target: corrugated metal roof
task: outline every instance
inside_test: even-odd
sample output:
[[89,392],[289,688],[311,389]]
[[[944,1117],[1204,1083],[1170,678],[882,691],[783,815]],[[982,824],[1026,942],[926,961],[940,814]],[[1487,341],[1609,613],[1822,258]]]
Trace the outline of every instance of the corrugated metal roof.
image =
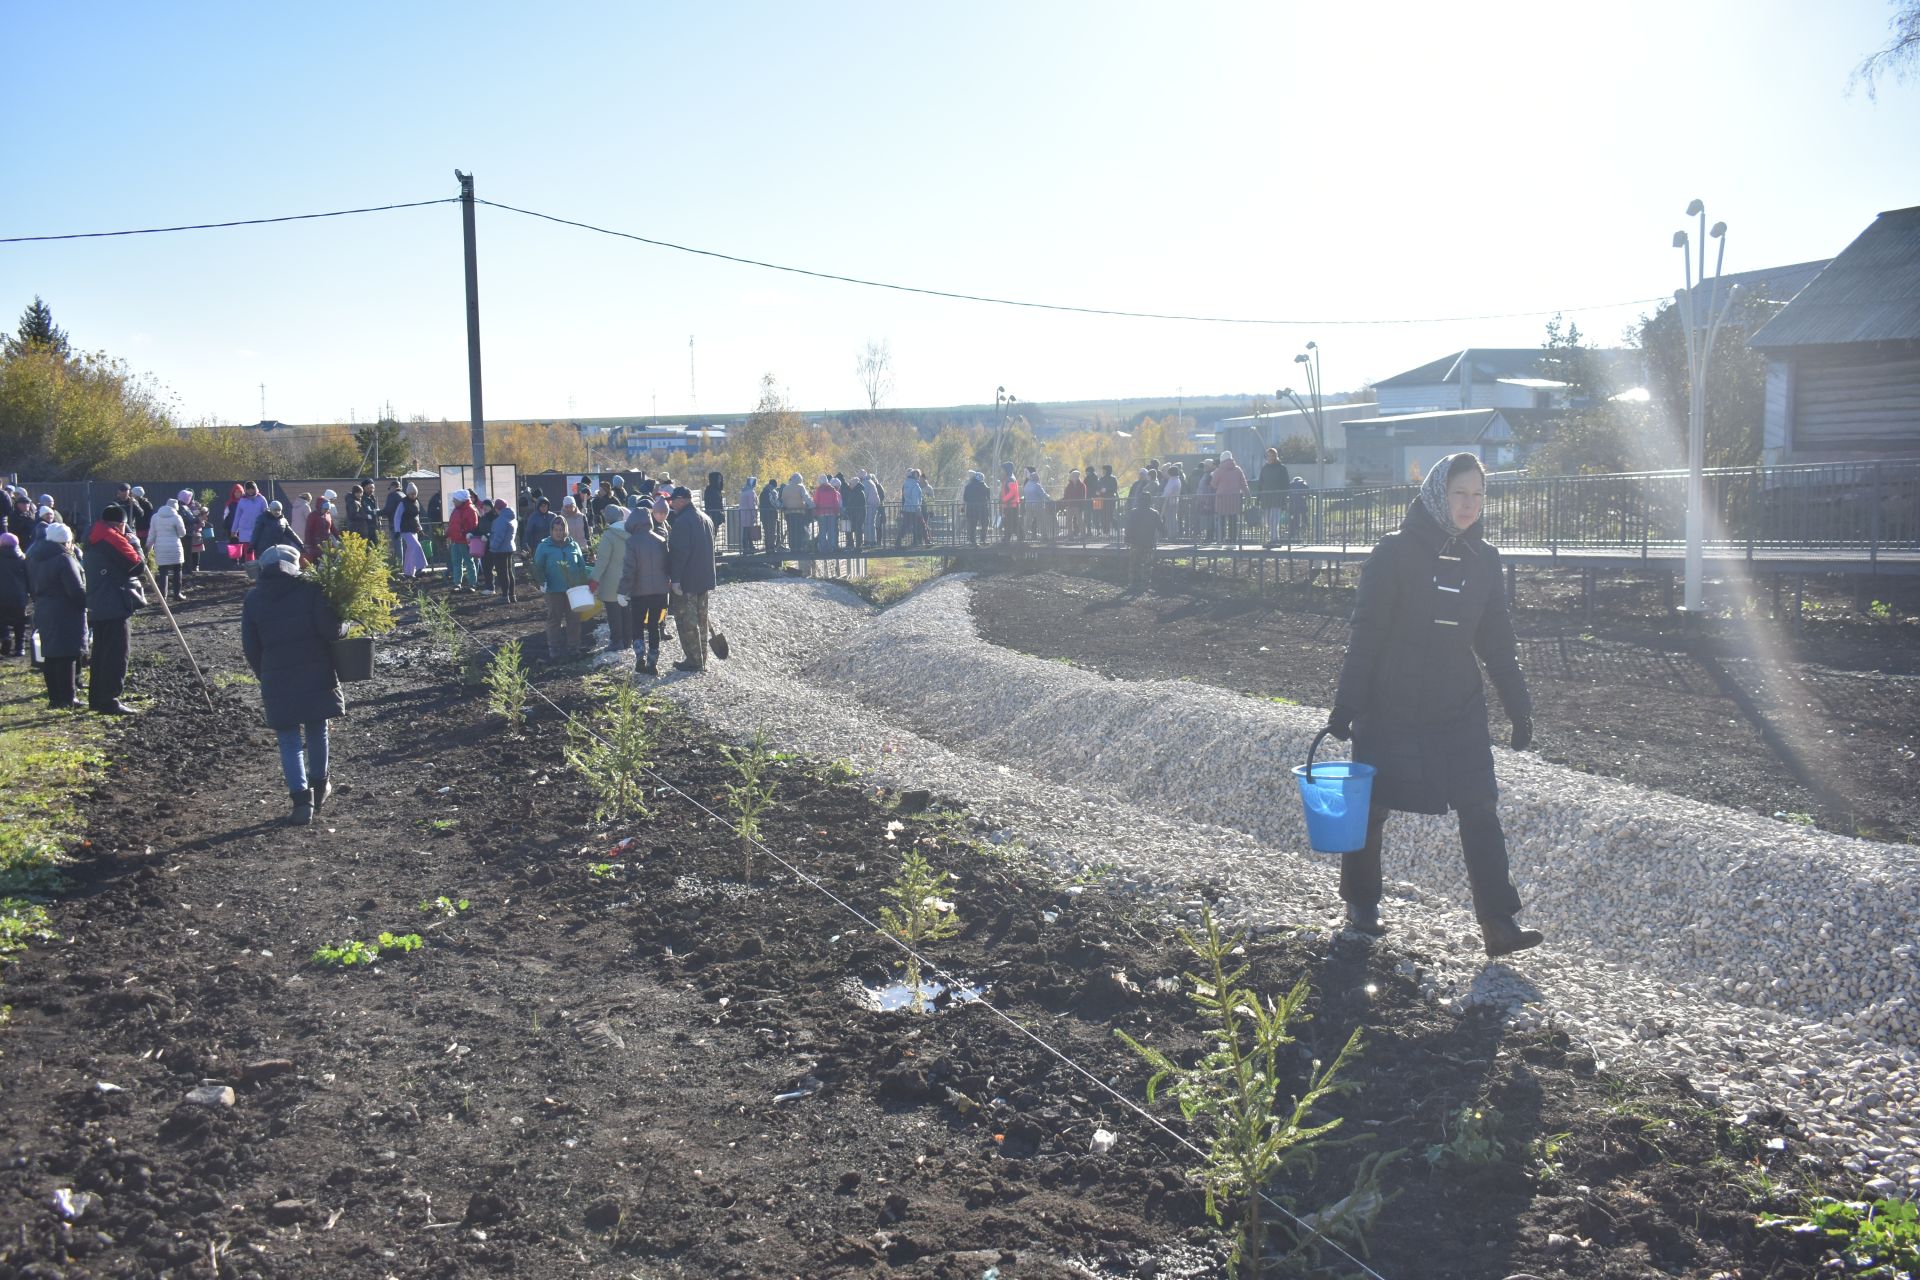
[[1789,305],[1751,338],[1748,345],[1757,349],[1894,341],[1920,341],[1920,206],[1881,213],[1850,245],[1793,298]]
[[[1375,383],[1377,388],[1460,383],[1465,369],[1471,368],[1474,382],[1487,382],[1535,376],[1547,352],[1541,346],[1514,349],[1476,348],[1463,350]],[[1589,355],[1594,358],[1602,370],[1610,369],[1621,360],[1636,354],[1620,348],[1588,348]]]
[[[1725,300],[1730,286],[1739,285],[1743,296],[1750,299],[1757,297],[1770,302],[1788,303],[1833,261],[1828,259],[1779,266],[1744,272],[1725,274],[1719,277],[1719,298]],[[1704,316],[1711,301],[1712,284],[1703,283],[1694,285],[1694,304],[1698,313]]]

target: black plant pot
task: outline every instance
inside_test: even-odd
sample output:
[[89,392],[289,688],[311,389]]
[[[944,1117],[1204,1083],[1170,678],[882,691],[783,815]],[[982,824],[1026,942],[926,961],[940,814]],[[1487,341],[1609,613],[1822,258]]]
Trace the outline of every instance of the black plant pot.
[[352,636],[331,641],[332,659],[337,676],[343,682],[357,682],[371,680],[373,673],[373,642],[371,636]]

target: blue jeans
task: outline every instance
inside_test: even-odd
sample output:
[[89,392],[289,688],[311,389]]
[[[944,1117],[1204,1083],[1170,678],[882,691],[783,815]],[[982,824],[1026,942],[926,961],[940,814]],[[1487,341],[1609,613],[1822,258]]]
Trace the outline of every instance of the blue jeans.
[[823,515],[818,517],[818,530],[816,540],[816,549],[823,556],[830,555],[837,549],[838,517],[833,515]]
[[310,779],[324,779],[328,773],[328,723],[322,719],[297,728],[276,730],[283,772],[288,790],[294,792],[307,790]]
[[473,558],[464,544],[454,543],[449,546],[450,585],[456,588],[463,585],[472,586],[477,585],[478,571]]

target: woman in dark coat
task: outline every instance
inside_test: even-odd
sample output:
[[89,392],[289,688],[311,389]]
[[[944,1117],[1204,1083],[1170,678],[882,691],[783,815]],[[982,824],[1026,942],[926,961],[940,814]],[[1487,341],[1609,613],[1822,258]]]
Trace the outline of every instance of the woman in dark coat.
[[31,592],[28,580],[26,559],[15,533],[0,531],[0,658],[26,655],[26,629]]
[[299,550],[281,544],[261,554],[259,582],[244,596],[241,638],[247,663],[259,680],[266,722],[277,734],[284,777],[293,803],[292,823],[308,825],[330,793],[328,720],[345,714],[344,697],[332,663],[331,642],[341,634],[341,621],[317,584],[302,575]]
[[78,663],[85,647],[87,582],[80,563],[72,549],[72,531],[63,524],[46,524],[27,554],[29,584],[33,599],[34,631],[38,634],[50,709],[76,708],[80,705],[76,697]]
[[727,528],[726,511],[726,498],[722,471],[710,471],[707,476],[707,482],[702,492],[702,506],[716,532],[716,539],[723,539]]
[[1480,665],[1485,664],[1513,726],[1511,748],[1524,750],[1531,740],[1531,700],[1517,658],[1498,552],[1483,538],[1484,467],[1470,452],[1443,457],[1429,472],[1398,533],[1383,538],[1363,567],[1349,646],[1328,726],[1335,737],[1354,740],[1353,758],[1376,766],[1366,845],[1343,858],[1340,889],[1351,928],[1378,935],[1383,831],[1389,812],[1458,813],[1463,853],[1488,956],[1535,947],[1543,936],[1514,923],[1521,904],[1510,879],[1505,838],[1495,810],[1497,791]]

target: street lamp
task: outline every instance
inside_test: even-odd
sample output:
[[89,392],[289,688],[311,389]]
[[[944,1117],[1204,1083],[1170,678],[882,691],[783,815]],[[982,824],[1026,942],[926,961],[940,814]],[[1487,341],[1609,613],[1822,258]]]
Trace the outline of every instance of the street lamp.
[[1315,341],[1306,343],[1306,351],[1294,357],[1294,363],[1303,367],[1312,404],[1311,422],[1315,437],[1316,455],[1316,488],[1324,488],[1325,465],[1324,424],[1322,409],[1322,391],[1319,350]]
[[1688,614],[1698,614],[1704,607],[1704,550],[1705,514],[1704,471],[1707,378],[1714,341],[1740,287],[1735,283],[1722,298],[1719,287],[1724,259],[1726,224],[1718,221],[1708,230],[1702,200],[1694,199],[1687,207],[1686,216],[1697,216],[1700,226],[1698,284],[1707,288],[1706,255],[1709,238],[1718,242],[1714,272],[1704,314],[1697,312],[1694,261],[1689,235],[1685,230],[1676,231],[1671,244],[1682,251],[1686,288],[1677,294],[1686,343],[1689,376],[1688,463],[1684,608]]
[[997,386],[995,404],[999,420],[995,433],[990,470],[990,482],[998,493],[1000,467],[1004,436],[1012,406],[1016,402],[1016,397],[1008,394],[1003,386]]

